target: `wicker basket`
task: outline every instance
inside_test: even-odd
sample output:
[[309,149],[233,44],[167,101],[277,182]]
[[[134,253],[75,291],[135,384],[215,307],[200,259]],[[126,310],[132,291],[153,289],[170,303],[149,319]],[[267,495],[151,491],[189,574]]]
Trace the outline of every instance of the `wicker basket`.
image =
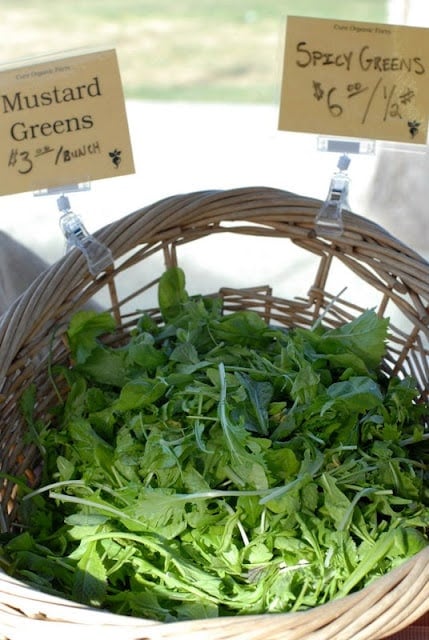
[[[254,308],[268,320],[288,326],[310,326],[324,312],[327,325],[335,326],[358,315],[364,307],[375,306],[381,315],[391,316],[393,324],[384,366],[388,374],[414,375],[424,398],[428,397],[429,263],[374,223],[349,212],[344,212],[344,233],[339,237],[322,237],[316,233],[315,221],[321,202],[279,190],[255,187],[223,191],[209,191],[173,196],[131,214],[97,232],[96,237],[111,248],[116,266],[95,279],[89,274],[84,256],[74,249],[39,277],[2,317],[0,326],[1,472],[14,476],[36,469],[38,462],[36,449],[24,443],[25,426],[17,408],[17,400],[29,383],[36,382],[39,394],[38,410],[41,416],[55,399],[46,371],[49,347],[55,334],[51,356],[56,363],[68,357],[61,336],[66,327],[67,316],[94,298],[110,307],[118,323],[118,336],[129,330],[139,318],[136,309],[152,309],[156,316],[155,290],[163,267],[180,263],[187,274],[188,291],[210,287],[209,264],[212,259],[218,272],[225,309]],[[44,594],[0,573],[0,635],[10,640],[27,640],[31,637],[53,638],[74,636],[82,640],[186,638],[190,640],[297,640],[305,638],[316,640],[358,640],[383,638],[412,623],[429,609],[429,547],[410,560],[357,593],[304,612],[163,623],[115,615]],[[0,529],[7,532],[14,527],[16,486],[5,479],[1,489]],[[188,276],[192,271],[200,278],[196,286]],[[266,278],[278,283],[278,291],[265,283]],[[235,248],[230,241],[239,238]]]

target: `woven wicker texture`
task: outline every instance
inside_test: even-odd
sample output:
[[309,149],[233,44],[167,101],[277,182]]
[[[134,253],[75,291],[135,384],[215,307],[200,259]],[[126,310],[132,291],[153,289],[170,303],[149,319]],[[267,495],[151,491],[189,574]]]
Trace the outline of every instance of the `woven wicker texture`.
[[[115,261],[111,270],[94,279],[89,273],[85,258],[74,249],[39,277],[0,319],[0,430],[0,469],[11,476],[27,473],[30,483],[37,482],[38,456],[35,448],[25,443],[25,425],[16,404],[27,385],[35,381],[38,391],[38,412],[42,417],[55,398],[47,373],[49,357],[54,362],[66,361],[67,353],[62,337],[68,316],[94,298],[111,309],[117,321],[119,342],[141,315],[136,310],[149,309],[157,318],[156,299],[157,283],[164,267],[179,264],[186,270],[189,293],[222,293],[225,310],[254,309],[270,322],[291,326],[310,327],[323,312],[326,325],[335,326],[352,318],[369,306],[393,320],[384,368],[388,374],[413,374],[425,399],[429,390],[429,262],[377,225],[351,212],[344,212],[344,233],[337,238],[318,235],[315,223],[320,201],[261,186],[223,191],[208,191],[174,196],[139,210],[98,231],[96,237],[110,247]],[[429,548],[359,592],[309,611],[265,616],[248,616],[166,624],[118,616],[42,594],[0,573],[0,637],[19,640],[40,632],[44,638],[78,636],[80,640],[188,638],[194,640],[297,640],[305,638],[313,640],[363,640],[383,638],[410,624],[429,609]],[[0,497],[0,527],[4,533],[14,528],[16,488],[11,480],[3,480]],[[215,260],[217,281],[208,276],[210,260]]]

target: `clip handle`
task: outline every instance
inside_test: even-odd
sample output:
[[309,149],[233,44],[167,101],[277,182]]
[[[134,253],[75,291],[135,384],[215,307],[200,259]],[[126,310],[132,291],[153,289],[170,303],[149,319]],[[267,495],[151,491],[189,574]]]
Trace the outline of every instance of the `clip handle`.
[[58,207],[62,214],[59,221],[61,229],[66,240],[66,245],[67,251],[74,247],[78,248],[85,256],[90,273],[95,276],[109,267],[113,265],[113,257],[110,249],[95,238],[86,229],[80,216],[73,212],[70,208],[70,204],[68,198],[63,195],[57,200]]
[[327,197],[319,211],[316,220],[316,229],[323,235],[341,235],[343,231],[343,221],[342,214],[343,208],[348,208],[348,198],[350,179],[346,172],[351,160],[346,155],[340,157],[337,165],[339,172],[335,173],[331,180]]

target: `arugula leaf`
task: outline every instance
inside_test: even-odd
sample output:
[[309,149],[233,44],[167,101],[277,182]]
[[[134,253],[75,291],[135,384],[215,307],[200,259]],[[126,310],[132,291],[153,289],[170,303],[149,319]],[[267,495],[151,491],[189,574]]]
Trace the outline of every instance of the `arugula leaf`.
[[367,310],[349,322],[342,325],[337,328],[326,330],[321,333],[307,331],[307,337],[320,353],[333,356],[346,352],[357,356],[357,369],[361,369],[361,362],[365,363],[369,371],[373,370],[379,365],[382,358],[385,354],[389,319],[378,317],[374,310]]
[[257,486],[262,482],[265,486],[265,473],[263,469],[264,463],[262,458],[257,456],[255,450],[252,450],[250,433],[245,429],[244,425],[235,423],[231,419],[227,407],[226,399],[227,397],[227,388],[224,364],[220,362],[219,367],[220,390],[219,394],[218,415],[227,447],[231,455],[231,460],[235,469],[245,482],[243,476],[255,479],[255,474],[259,476]]
[[184,304],[189,299],[185,289],[185,275],[182,269],[178,267],[172,267],[163,273],[161,276],[158,289],[158,301],[160,310],[164,320],[167,322],[176,319],[183,309]]
[[138,370],[145,370],[152,372],[166,363],[167,359],[167,355],[155,346],[155,340],[154,336],[146,332],[145,332],[135,337],[130,340],[129,347],[127,351],[127,364],[132,365],[137,365]]
[[349,380],[334,383],[327,388],[326,393],[330,399],[322,406],[321,415],[336,405],[340,404],[352,412],[364,412],[381,404],[383,400],[383,395],[378,385],[370,378],[362,376],[357,376],[347,379]]
[[73,599],[91,606],[98,607],[103,605],[107,587],[107,574],[105,566],[99,554],[96,541],[88,544],[78,563],[74,578],[72,594]]
[[258,432],[263,435],[268,435],[269,431],[269,419],[268,415],[270,403],[273,395],[273,387],[271,383],[267,381],[260,381],[254,380],[247,375],[237,371],[235,374],[240,383],[244,386],[248,400],[247,405],[250,401],[249,409],[246,413],[247,417],[253,417],[253,420],[246,419],[246,428]]
[[126,383],[129,377],[126,365],[126,353],[123,351],[115,351],[99,345],[95,345],[91,351],[85,358],[85,361],[76,365],[76,371],[87,376],[91,380],[95,381],[99,384],[109,385],[120,388]]
[[116,411],[126,411],[135,410],[153,404],[163,396],[167,388],[167,383],[162,380],[156,380],[141,377],[143,378],[133,380],[124,384],[120,392],[119,397],[112,405],[112,409]]
[[83,363],[98,345],[96,338],[104,334],[112,332],[115,328],[115,321],[109,312],[99,312],[88,310],[84,310],[78,312],[72,316],[67,332],[67,336],[72,357],[77,364]]
[[266,334],[267,327],[264,321],[256,312],[250,311],[238,311],[222,318],[215,327],[216,335],[218,339],[227,341],[232,344],[251,346],[266,344],[271,340]]

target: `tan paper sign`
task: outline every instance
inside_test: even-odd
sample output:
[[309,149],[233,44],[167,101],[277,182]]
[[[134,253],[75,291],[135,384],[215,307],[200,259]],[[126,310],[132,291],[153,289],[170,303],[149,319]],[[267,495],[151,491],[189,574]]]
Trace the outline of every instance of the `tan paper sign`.
[[15,67],[7,67],[0,71],[0,195],[48,188],[134,173],[134,167],[122,87],[115,49],[58,58],[45,59],[36,63],[28,61]]
[[279,129],[345,137],[366,138],[421,144],[426,144],[429,110],[429,29],[422,28],[288,16],[279,120]]

